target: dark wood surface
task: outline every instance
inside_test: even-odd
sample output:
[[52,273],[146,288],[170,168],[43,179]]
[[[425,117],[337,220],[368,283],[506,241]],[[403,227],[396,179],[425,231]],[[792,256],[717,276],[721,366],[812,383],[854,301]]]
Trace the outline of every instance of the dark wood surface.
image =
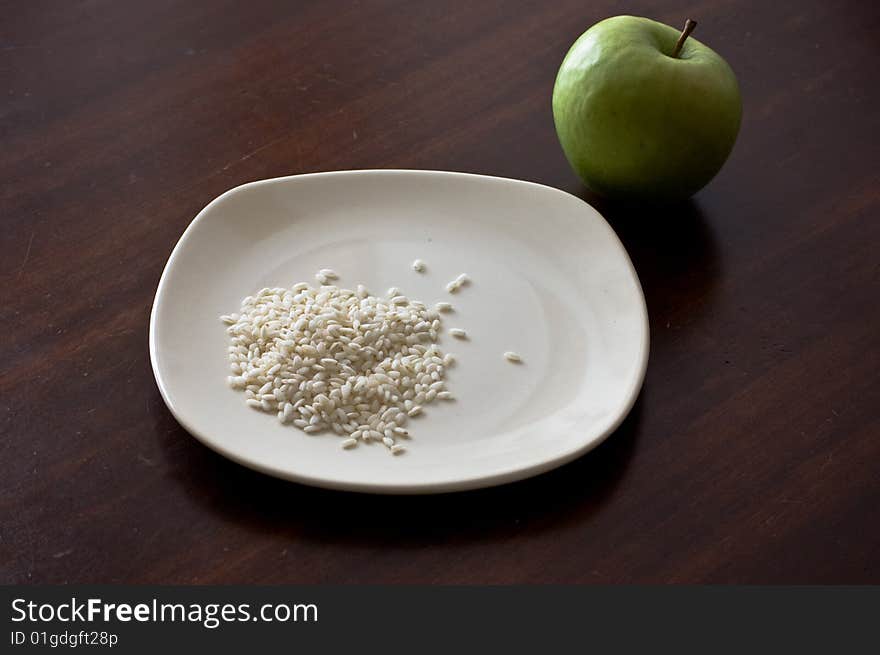
[[[0,331],[0,582],[278,583],[317,582],[633,582],[880,583],[880,182],[880,9],[872,2],[583,2],[273,2],[97,1],[87,2],[11,2],[4,6],[0,45],[2,232]],[[392,498],[328,492],[270,479],[228,462],[196,442],[172,419],[155,388],[147,350],[148,315],[158,279],[175,241],[198,210],[223,191],[246,181],[309,171],[377,167],[453,169],[539,181],[579,195],[598,206],[622,237],[643,282],[651,320],[652,352],[645,386],[635,409],[618,432],[594,452],[555,472],[505,487],[442,497]],[[628,10],[679,26],[687,16],[699,21],[696,35],[724,55],[740,77],[745,117],[735,152],[718,177],[689,204],[657,211],[616,206],[586,194],[562,157],[551,122],[550,97],[555,72],[570,43],[594,21]]]

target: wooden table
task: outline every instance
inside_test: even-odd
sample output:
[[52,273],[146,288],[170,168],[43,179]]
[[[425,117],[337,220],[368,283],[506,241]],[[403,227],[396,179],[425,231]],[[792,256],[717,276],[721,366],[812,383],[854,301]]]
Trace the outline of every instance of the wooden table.
[[[690,203],[664,211],[627,210],[586,193],[564,160],[551,123],[550,96],[556,70],[569,45],[590,23],[623,10],[610,0],[549,2],[220,2],[17,2],[5,7],[2,40],[2,183],[0,503],[0,582],[327,583],[731,582],[744,583],[880,583],[880,85],[880,13],[875,2],[632,2],[626,9],[678,26],[689,16],[700,21],[696,36],[724,54],[741,79],[745,117],[735,152],[719,176]],[[320,170],[384,167],[462,170],[537,181],[580,195],[599,208],[621,236],[642,278],[651,320],[652,354],[643,393],[623,427],[597,450],[560,470],[506,487],[451,496],[395,498],[328,492],[264,477],[225,460],[191,438],[168,413],[154,384],[147,348],[148,316],[159,275],[176,240],[199,209],[224,190],[250,180]]]

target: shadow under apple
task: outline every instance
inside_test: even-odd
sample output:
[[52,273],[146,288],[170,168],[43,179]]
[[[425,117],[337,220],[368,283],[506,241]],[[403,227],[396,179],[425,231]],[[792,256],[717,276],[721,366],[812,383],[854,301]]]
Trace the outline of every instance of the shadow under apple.
[[707,218],[694,198],[674,204],[654,205],[621,203],[603,198],[580,186],[570,192],[584,200],[597,209],[614,229],[627,251],[639,276],[648,306],[652,352],[663,346],[669,325],[680,326],[685,323],[692,329],[711,310],[723,269],[716,237]]

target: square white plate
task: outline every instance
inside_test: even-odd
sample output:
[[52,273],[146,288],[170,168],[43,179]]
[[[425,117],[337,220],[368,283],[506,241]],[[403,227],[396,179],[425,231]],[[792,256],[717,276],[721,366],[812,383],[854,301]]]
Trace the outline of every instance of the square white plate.
[[[367,170],[309,174],[255,182],[232,189],[211,202],[191,223],[171,254],[158,287],[151,316],[150,351],[154,373],[163,398],[178,421],[200,441],[232,460],[269,474],[316,486],[381,493],[423,493],[462,490],[499,484],[531,476],[570,461],[598,444],[620,424],[634,403],[644,377],[648,355],[648,318],[639,281],[621,242],[598,212],[580,199],[556,189],[522,181],[450,172],[391,170]],[[228,336],[217,316],[238,311],[241,299],[264,287],[287,287],[302,280],[312,283],[319,268],[333,268],[342,275],[337,285],[353,289],[360,282],[377,296],[396,285],[410,298],[432,304],[443,299],[454,303],[455,312],[444,316],[440,349],[457,354],[458,365],[448,371],[447,382],[458,401],[433,404],[408,426],[413,435],[403,456],[391,456],[381,444],[343,451],[335,433],[312,436],[245,405],[243,394],[226,385]],[[453,296],[445,291],[445,283],[465,271],[474,282]],[[470,340],[452,339],[445,331],[450,327],[466,328]],[[522,354],[523,364],[512,364],[501,356],[508,349]],[[410,265],[418,257],[427,263],[426,273],[415,273]]]

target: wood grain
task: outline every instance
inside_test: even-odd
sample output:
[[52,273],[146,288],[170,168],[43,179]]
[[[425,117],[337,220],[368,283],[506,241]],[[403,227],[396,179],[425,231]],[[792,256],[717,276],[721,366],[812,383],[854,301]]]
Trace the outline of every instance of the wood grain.
[[[591,23],[624,10],[612,0],[437,2],[97,1],[9,3],[3,13],[0,124],[0,221],[0,394],[0,582],[275,583],[348,582],[594,582],[879,583],[880,579],[880,270],[879,9],[868,2],[631,2],[625,9],[675,25],[696,18],[699,37],[724,55],[740,77],[745,119],[733,156],[712,184],[683,206],[653,211],[610,204],[583,192],[556,143],[549,103],[555,72],[570,43]],[[147,349],[148,314],[159,275],[178,236],[200,208],[226,189],[249,180],[302,172],[367,167],[452,169],[528,179],[580,194],[605,213],[630,252],[644,285],[651,319],[652,354],[644,390],[630,418],[600,449],[553,473],[502,488],[442,497],[386,498],[327,492],[270,479],[236,466],[196,443],[169,415],[154,386]]]

